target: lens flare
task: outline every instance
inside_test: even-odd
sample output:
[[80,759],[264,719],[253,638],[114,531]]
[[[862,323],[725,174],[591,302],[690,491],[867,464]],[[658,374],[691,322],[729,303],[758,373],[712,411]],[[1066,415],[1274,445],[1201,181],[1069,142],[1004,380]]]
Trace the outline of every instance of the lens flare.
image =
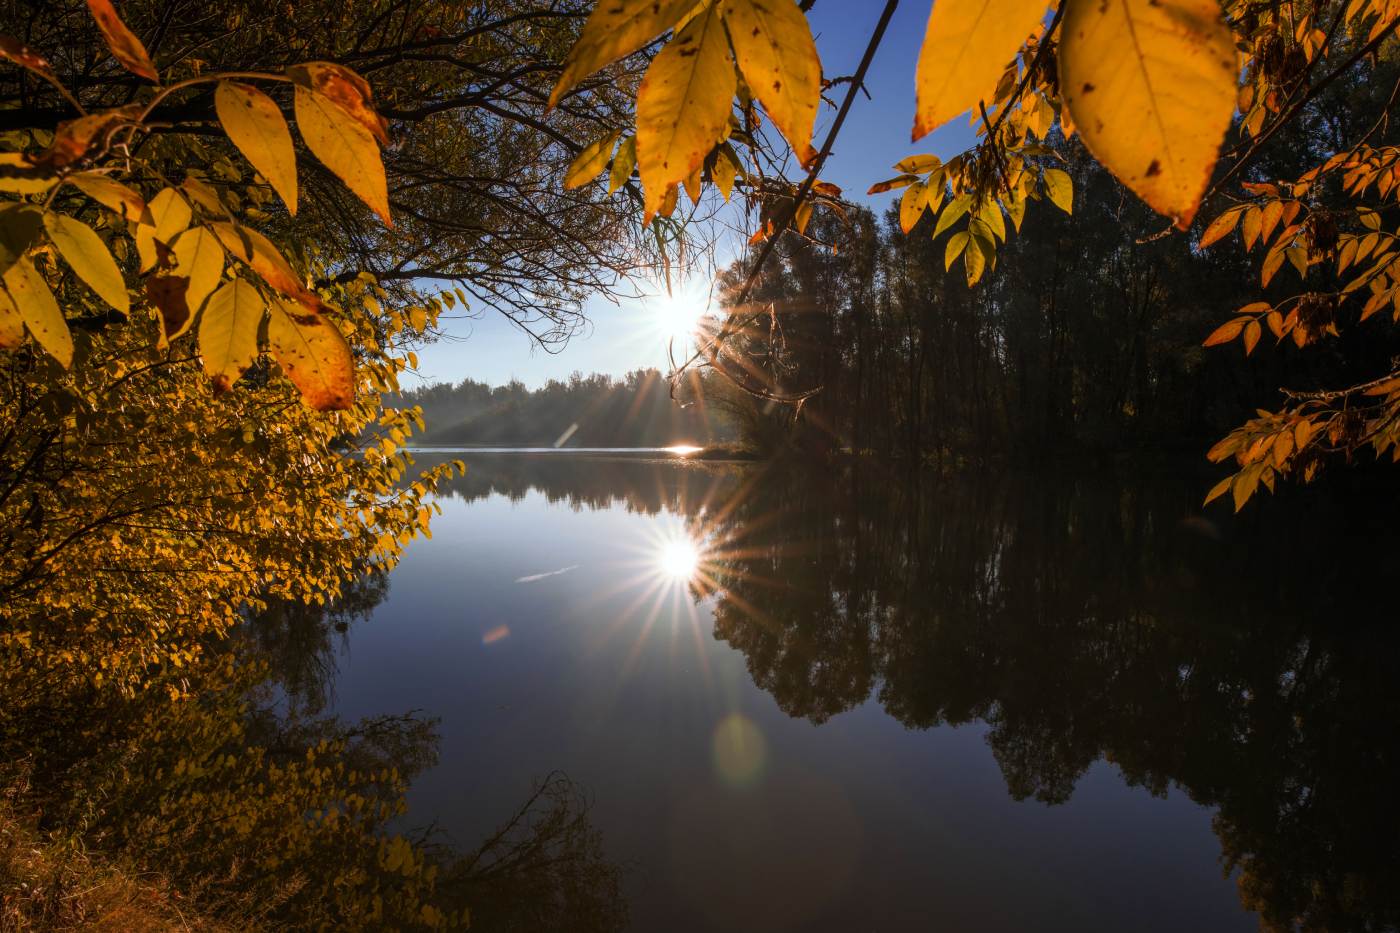
[[753,784],[761,777],[767,758],[766,742],[761,731],[755,723],[740,713],[733,713],[723,719],[717,726],[712,738],[712,748],[716,770],[721,778],[732,786],[741,787]]

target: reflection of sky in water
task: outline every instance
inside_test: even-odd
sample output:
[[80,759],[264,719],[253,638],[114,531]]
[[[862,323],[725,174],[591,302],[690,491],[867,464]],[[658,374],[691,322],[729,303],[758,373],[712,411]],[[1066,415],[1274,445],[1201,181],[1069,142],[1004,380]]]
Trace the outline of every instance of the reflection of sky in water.
[[1014,801],[984,739],[985,726],[908,731],[871,701],[820,726],[787,716],[750,680],[743,655],[711,636],[711,602],[702,583],[710,541],[691,538],[680,516],[631,514],[622,506],[575,509],[532,491],[515,503],[497,494],[471,503],[446,498],[431,541],[413,543],[373,621],[353,631],[338,683],[340,711],[352,716],[417,708],[442,718],[442,764],[417,782],[410,799],[416,822],[436,821],[464,843],[484,836],[524,797],[533,780],[559,768],[586,788],[609,855],[631,866],[627,889],[636,930],[1112,930],[1255,929],[1221,871],[1209,813],[1174,790],[1165,800],[1128,786],[1103,762],[1092,767],[1065,806]]

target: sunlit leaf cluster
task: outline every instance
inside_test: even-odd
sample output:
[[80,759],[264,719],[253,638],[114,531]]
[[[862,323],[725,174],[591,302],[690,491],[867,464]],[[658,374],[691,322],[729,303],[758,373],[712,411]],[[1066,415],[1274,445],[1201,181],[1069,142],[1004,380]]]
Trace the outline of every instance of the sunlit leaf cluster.
[[[157,344],[163,347],[192,331],[215,392],[223,392],[237,382],[266,348],[280,363],[310,406],[321,411],[348,409],[353,403],[353,359],[336,313],[309,284],[307,276],[260,230],[270,186],[293,217],[298,203],[298,171],[289,126],[278,103],[255,84],[291,84],[297,127],[308,150],[388,224],[389,202],[379,147],[388,141],[385,124],[374,110],[369,85],[351,70],[327,61],[293,65],[281,73],[196,74],[164,84],[142,45],[107,2],[93,1],[90,8],[113,56],[130,72],[157,85],[146,99],[88,114],[40,55],[7,36],[0,43],[0,56],[55,85],[81,113],[50,131],[12,133],[0,155],[0,191],[16,197],[0,206],[0,347],[15,349],[29,336],[65,368],[74,359],[71,326],[52,291],[66,269],[120,315],[150,315],[160,323]],[[150,134],[161,127],[151,117],[161,103],[211,85],[219,125],[257,174],[249,185],[242,167],[226,158],[187,167],[179,181],[163,175],[149,162]]]

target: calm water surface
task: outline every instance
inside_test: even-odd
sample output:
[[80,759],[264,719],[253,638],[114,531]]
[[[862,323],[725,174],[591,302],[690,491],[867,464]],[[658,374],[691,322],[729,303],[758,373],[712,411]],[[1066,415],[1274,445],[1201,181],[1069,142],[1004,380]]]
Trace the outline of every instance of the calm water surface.
[[[1393,549],[1343,560],[1335,551],[1370,538],[1353,515],[1264,509],[1240,522],[1199,513],[1200,478],[1129,480],[1097,476],[913,481],[873,469],[817,478],[797,471],[610,458],[468,453],[469,473],[444,492],[432,539],[412,544],[372,619],[352,630],[338,663],[337,710],[350,717],[416,709],[441,718],[441,760],[411,791],[413,822],[433,822],[464,843],[485,837],[547,773],[560,770],[588,791],[608,856],[622,865],[636,931],[1253,930],[1269,911],[1331,910],[1394,919],[1396,807],[1389,791],[1397,760],[1395,692],[1392,625],[1363,611],[1396,568]],[[1331,548],[1304,543],[1302,521],[1328,523]]]

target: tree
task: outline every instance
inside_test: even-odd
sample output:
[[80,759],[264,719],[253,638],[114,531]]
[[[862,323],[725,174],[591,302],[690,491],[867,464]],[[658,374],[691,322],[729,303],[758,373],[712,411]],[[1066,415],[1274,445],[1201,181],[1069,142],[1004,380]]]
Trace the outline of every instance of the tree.
[[[420,472],[402,448],[421,416],[381,404],[443,312],[496,307],[548,342],[579,326],[578,296],[588,287],[612,288],[636,253],[624,212],[587,192],[559,195],[557,182],[579,145],[571,137],[615,118],[606,102],[572,108],[543,123],[540,80],[577,28],[570,4],[371,4],[197,4],[93,1],[19,5],[0,41],[0,338],[0,706],[4,706],[5,791],[52,818],[45,827],[130,850],[193,885],[218,875],[209,900],[216,914],[245,898],[272,915],[313,925],[446,926],[462,904],[435,896],[426,849],[389,831],[406,780],[356,752],[363,743],[336,722],[308,729],[286,759],[249,735],[256,675],[230,635],[263,609],[335,605],[363,574],[389,570],[410,538],[428,532],[434,483],[462,469],[460,462]],[[326,870],[292,895],[282,889],[290,856]],[[215,824],[204,849],[181,847]]]
[[[941,0],[934,4],[915,76],[917,99],[913,140],[969,109],[980,120],[978,145],[950,159],[915,154],[895,164],[899,176],[871,187],[871,193],[902,188],[900,223],[907,233],[926,212],[937,217],[933,236],[950,231],[944,265],[961,259],[969,287],[993,270],[1008,235],[1020,232],[1028,202],[1044,199],[1071,213],[1076,196],[1055,141],[1077,135],[1091,154],[1149,206],[1180,232],[1189,232],[1201,205],[1238,187],[1245,200],[1213,218],[1198,241],[1204,248],[1241,226],[1247,249],[1264,244],[1259,283],[1266,290],[1286,263],[1300,276],[1302,291],[1279,300],[1252,301],[1206,339],[1208,347],[1239,338],[1251,353],[1265,329],[1301,348],[1338,335],[1338,313],[1354,314],[1358,324],[1387,307],[1400,317],[1400,267],[1383,214],[1396,190],[1400,150],[1384,143],[1388,120],[1352,127],[1318,105],[1331,86],[1359,81],[1377,58],[1392,58],[1400,11],[1379,0],[1261,5],[1242,0],[1126,0],[1109,4],[1070,0]],[[824,145],[816,150],[810,140],[823,82],[816,49],[799,5],[781,0],[713,0],[700,4],[629,1],[596,5],[550,100],[565,100],[581,78],[670,32],[637,93],[635,150],[647,221],[671,213],[680,184],[697,200],[706,178],[728,199],[735,146],[754,152],[737,171],[760,215],[754,241],[763,243],[734,302],[745,309],[776,235],[806,230],[814,204],[842,211],[816,178],[897,2],[889,1]],[[1234,456],[1239,469],[1207,497],[1231,491],[1237,508],[1280,476],[1313,479],[1321,459],[1371,446],[1377,454],[1396,453],[1400,427],[1400,371],[1390,367],[1380,376],[1342,388],[1295,393],[1285,408],[1251,420],[1211,450],[1212,460]],[[797,186],[766,178],[759,165],[758,104],[785,138],[807,178]],[[742,309],[694,356],[758,394],[782,395],[752,379],[738,353],[725,363],[725,341],[755,317]],[[1305,138],[1313,149],[1295,174],[1259,176],[1278,136]],[[606,166],[612,135],[575,165],[591,173]],[[1237,140],[1220,159],[1238,105]]]

